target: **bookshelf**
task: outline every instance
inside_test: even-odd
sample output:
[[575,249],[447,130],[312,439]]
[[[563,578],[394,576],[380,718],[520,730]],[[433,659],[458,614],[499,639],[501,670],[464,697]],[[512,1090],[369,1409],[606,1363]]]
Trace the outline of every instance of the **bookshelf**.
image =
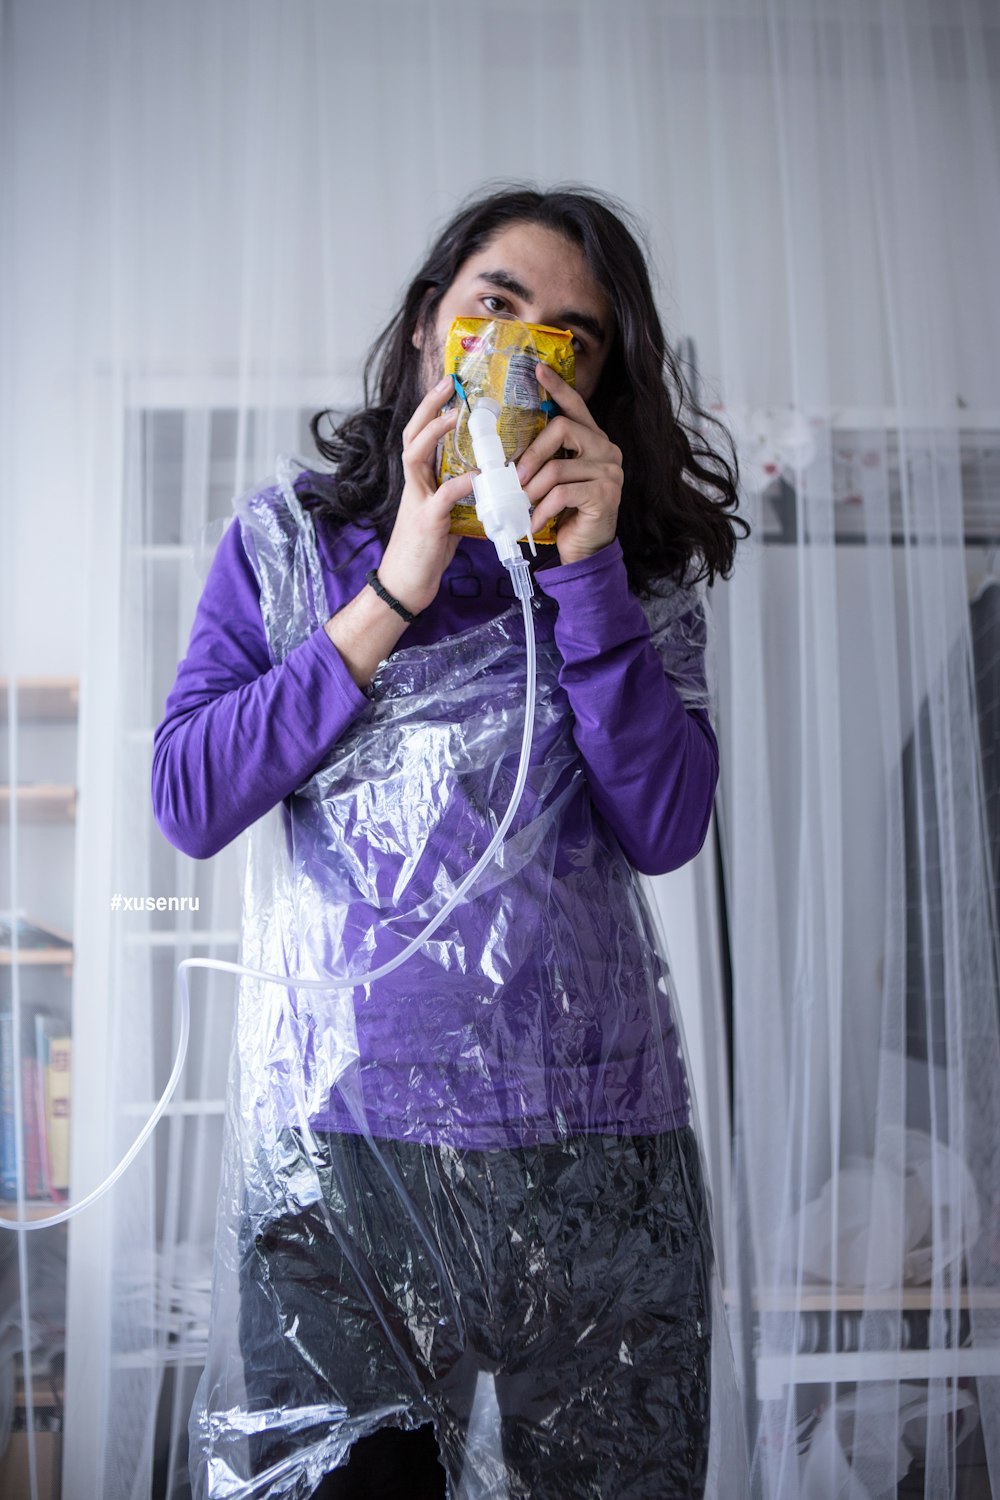
[[[995,1283],[995,1261],[968,1272],[968,1283],[959,1285],[956,1267],[937,1286],[904,1284],[877,1290],[804,1281],[799,1285],[752,1285],[752,1255],[744,1245],[726,1271],[747,1276],[745,1284],[726,1293],[727,1302],[738,1311],[745,1380],[754,1400],[803,1415],[820,1391],[894,1382],[978,1384],[978,1398],[985,1408],[1000,1373],[1000,1291]],[[838,831],[848,894],[839,916],[844,942],[839,984],[844,995],[868,995],[864,975],[873,977],[870,1032],[857,1025],[865,1006],[850,1010],[849,1055],[863,1077],[874,1058],[899,1056],[908,1123],[934,1133],[920,1113],[929,1092],[926,1063],[910,1052],[908,1037],[895,1055],[881,1032],[889,983],[881,966],[888,937],[883,915],[887,882],[884,861],[859,862],[857,848],[867,844],[874,850],[891,820],[894,766],[902,761],[905,727],[890,762],[865,738],[860,694],[839,708],[845,755],[837,770],[849,792]],[[841,602],[838,649],[859,668],[856,676],[865,694],[876,695],[877,668],[862,671],[872,639],[855,630],[871,591],[870,517],[835,490],[834,526],[828,539],[831,586]],[[803,582],[793,574],[801,556],[794,545],[794,490],[784,481],[764,492],[761,527],[761,593],[769,599],[769,640],[787,639]],[[983,538],[997,526],[996,497],[1000,465],[1000,431],[993,413],[990,430],[958,434],[965,538],[956,523],[955,548],[971,579],[979,573]],[[902,543],[909,535],[900,495],[898,445],[855,414],[841,436],[846,450],[860,449],[859,430],[871,426],[874,450],[888,456],[885,576],[902,620],[907,596]],[[874,1120],[847,1119],[846,1111],[827,1140],[823,1110],[807,1092],[795,1130],[811,1141],[801,1185],[802,1201],[813,1201],[827,1173],[817,1163],[841,1162],[837,1152],[855,1150]],[[790,721],[782,679],[784,657],[764,652],[760,690],[777,722]],[[755,1165],[747,1172],[745,1152],[739,1194],[750,1224],[749,1204],[762,1179]],[[724,590],[718,595],[719,639],[734,639]],[[838,1074],[830,1075],[830,1121],[840,1107]],[[792,1044],[794,1020],[774,1032],[775,1047]],[[730,845],[736,836],[735,798],[725,809]],[[733,739],[722,743],[723,765],[734,765]],[[825,1086],[826,1055],[816,1051],[817,1079]],[[873,1108],[882,1083],[872,1070],[869,1099]],[[806,1009],[814,996],[804,985],[796,994]],[[956,620],[962,617],[964,602],[956,585]],[[893,647],[905,653],[908,639],[903,631]],[[844,601],[859,601],[852,623]],[[760,1224],[765,1246],[771,1225]],[[775,820],[786,818],[778,798]]]
[[[154,732],[187,642],[206,568],[241,485],[235,473],[267,474],[277,451],[300,451],[304,416],[296,407],[288,433],[243,424],[235,398],[214,409],[191,408],[187,383],[181,381],[179,404],[130,387],[121,416],[125,485],[110,476],[102,546],[95,550],[92,596],[102,602],[88,623],[86,662],[93,662],[81,715],[80,764],[85,767],[76,818],[78,859],[73,988],[83,1018],[74,1037],[74,1194],[95,1187],[133,1141],[172,1066],[177,1034],[176,965],[185,956],[238,957],[242,850],[234,845],[207,862],[193,861],[173,848],[155,825],[149,796]],[[134,1494],[186,1495],[187,1419],[205,1351],[202,1308],[211,1267],[235,989],[228,976],[194,975],[191,988],[191,1042],[181,1087],[150,1143],[99,1207],[70,1222],[63,1458],[66,1496],[104,1494],[113,1483]],[[199,908],[163,911],[109,910],[110,894],[198,898]]]
[[[0,832],[3,868],[0,912],[0,1219],[42,1223],[63,1209],[69,1190],[69,1158],[72,1014],[74,878],[76,832],[79,681],[69,677],[24,677],[0,680]],[[39,1500],[57,1500],[61,1487],[68,1235],[63,1224],[31,1234],[0,1236],[0,1315],[14,1313],[20,1328],[29,1323],[43,1334],[29,1356],[24,1338],[13,1358],[13,1405],[10,1434],[0,1433],[0,1494],[27,1494],[27,1476],[33,1466]]]

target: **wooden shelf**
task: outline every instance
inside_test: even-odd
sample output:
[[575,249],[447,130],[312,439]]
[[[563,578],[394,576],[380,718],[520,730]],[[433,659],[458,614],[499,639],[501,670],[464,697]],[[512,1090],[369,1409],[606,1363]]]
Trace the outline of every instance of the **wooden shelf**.
[[[19,965],[62,967],[67,974],[72,972],[73,960],[72,948],[33,949],[19,947],[17,953],[17,961]],[[13,965],[14,960],[13,949],[0,947],[0,967]]]
[[[20,821],[41,822],[72,822],[75,818],[77,792],[74,786],[51,784],[29,784],[16,787],[17,816]],[[11,786],[2,786],[0,790],[0,822],[6,823],[10,821],[11,811]]]
[[[26,677],[16,679],[18,720],[25,722],[73,722],[78,718],[79,698],[79,679],[72,677]],[[8,722],[10,706],[9,679],[0,679],[0,723]]]
[[[36,1368],[33,1373],[31,1382],[33,1405],[36,1412],[40,1410],[62,1410],[63,1404],[59,1388],[52,1376],[46,1370]],[[26,1385],[24,1377],[22,1357],[18,1356],[14,1400],[15,1408],[23,1411],[26,1407]],[[61,1374],[58,1378],[61,1383]]]
[[69,933],[46,922],[35,918],[23,910],[15,914],[0,911],[0,966],[10,966],[14,961],[14,947],[7,944],[6,939],[12,936],[15,920],[20,934],[17,949],[18,965],[38,965],[63,968],[67,973],[71,972],[73,961],[73,942]]
[[[57,1202],[50,1200],[27,1200],[24,1205],[24,1218],[30,1220],[43,1220],[59,1213],[66,1207],[66,1203]],[[4,1200],[0,1204],[0,1218],[10,1221],[18,1219],[18,1206],[16,1202]]]

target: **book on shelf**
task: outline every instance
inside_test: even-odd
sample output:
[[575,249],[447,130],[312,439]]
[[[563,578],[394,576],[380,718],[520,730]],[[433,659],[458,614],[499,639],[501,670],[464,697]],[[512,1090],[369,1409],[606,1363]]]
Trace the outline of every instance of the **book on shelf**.
[[22,1092],[24,1120],[25,1196],[35,1199],[51,1196],[51,1185],[45,1124],[44,1077],[36,1057],[30,1056],[22,1060]]
[[52,1196],[62,1198],[67,1195],[69,1187],[70,1135],[70,1085],[71,1039],[67,1034],[51,1037],[45,1091],[46,1117],[46,1131]]
[[13,1018],[10,1010],[0,1011],[0,1198],[10,1198],[16,1196],[17,1180],[17,1165],[14,1120],[14,1067],[13,1044]]
[[[71,1040],[65,1019],[43,1012],[35,1012],[33,1016],[25,1015],[21,1026],[21,1074],[22,1140],[24,1164],[24,1197],[64,1202],[69,1186]],[[0,1012],[0,1198],[10,1201],[17,1197],[18,1166],[15,1119],[13,1014],[8,1008]]]

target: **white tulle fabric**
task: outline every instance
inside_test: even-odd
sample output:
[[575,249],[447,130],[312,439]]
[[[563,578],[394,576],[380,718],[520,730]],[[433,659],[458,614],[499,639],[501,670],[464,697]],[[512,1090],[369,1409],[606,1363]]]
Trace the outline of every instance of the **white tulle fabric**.
[[[496,177],[586,181],[622,196],[648,228],[669,334],[693,340],[699,396],[736,434],[753,532],[732,582],[714,589],[723,770],[719,822],[732,979],[732,1032],[712,1044],[723,1093],[732,1052],[735,1162],[727,1288],[761,1497],[889,1497],[905,1471],[927,1500],[954,1495],[966,1459],[1000,1483],[1000,1056],[997,1033],[997,586],[1000,299],[1000,25],[993,0],[524,0],[461,7],[443,0],[220,0],[10,2],[0,22],[5,234],[0,239],[0,443],[5,470],[0,601],[4,675],[82,672],[88,845],[79,855],[74,1071],[75,1189],[91,1187],[127,1142],[169,1065],[172,958],[196,950],[232,957],[236,869],[199,870],[163,852],[145,803],[150,740],[199,595],[203,528],[289,450],[307,457],[304,415],[357,400],[361,355],[431,234],[467,192]],[[71,1238],[64,1467],[81,1495],[186,1494],[185,1424],[205,1339],[200,1314],[215,1195],[230,991],[206,986],[183,1110],[116,1193],[108,1213]],[[108,916],[109,888],[202,893],[195,937],[147,944]],[[3,846],[8,905],[32,904],[31,872],[49,853],[26,825]],[[4,734],[22,769],[31,747],[13,720]],[[30,1300],[32,1246],[23,1242],[21,1301]]]

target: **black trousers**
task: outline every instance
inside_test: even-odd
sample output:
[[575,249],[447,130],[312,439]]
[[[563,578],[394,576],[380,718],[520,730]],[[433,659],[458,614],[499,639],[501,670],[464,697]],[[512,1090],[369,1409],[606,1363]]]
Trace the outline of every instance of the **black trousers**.
[[[710,1238],[696,1142],[688,1129],[656,1136],[586,1136],[540,1147],[498,1151],[468,1151],[339,1135],[310,1138],[309,1160],[322,1192],[309,1209],[246,1219],[242,1234],[240,1336],[250,1409],[262,1418],[250,1443],[250,1470],[257,1475],[317,1436],[317,1420],[356,1444],[315,1493],[325,1497],[444,1496],[446,1472],[456,1488],[466,1461],[480,1464],[481,1494],[500,1470],[512,1500],[696,1500],[703,1494],[708,1442],[710,1339]],[[478,1375],[484,1369],[494,1376],[502,1453],[470,1455],[465,1441]]]

